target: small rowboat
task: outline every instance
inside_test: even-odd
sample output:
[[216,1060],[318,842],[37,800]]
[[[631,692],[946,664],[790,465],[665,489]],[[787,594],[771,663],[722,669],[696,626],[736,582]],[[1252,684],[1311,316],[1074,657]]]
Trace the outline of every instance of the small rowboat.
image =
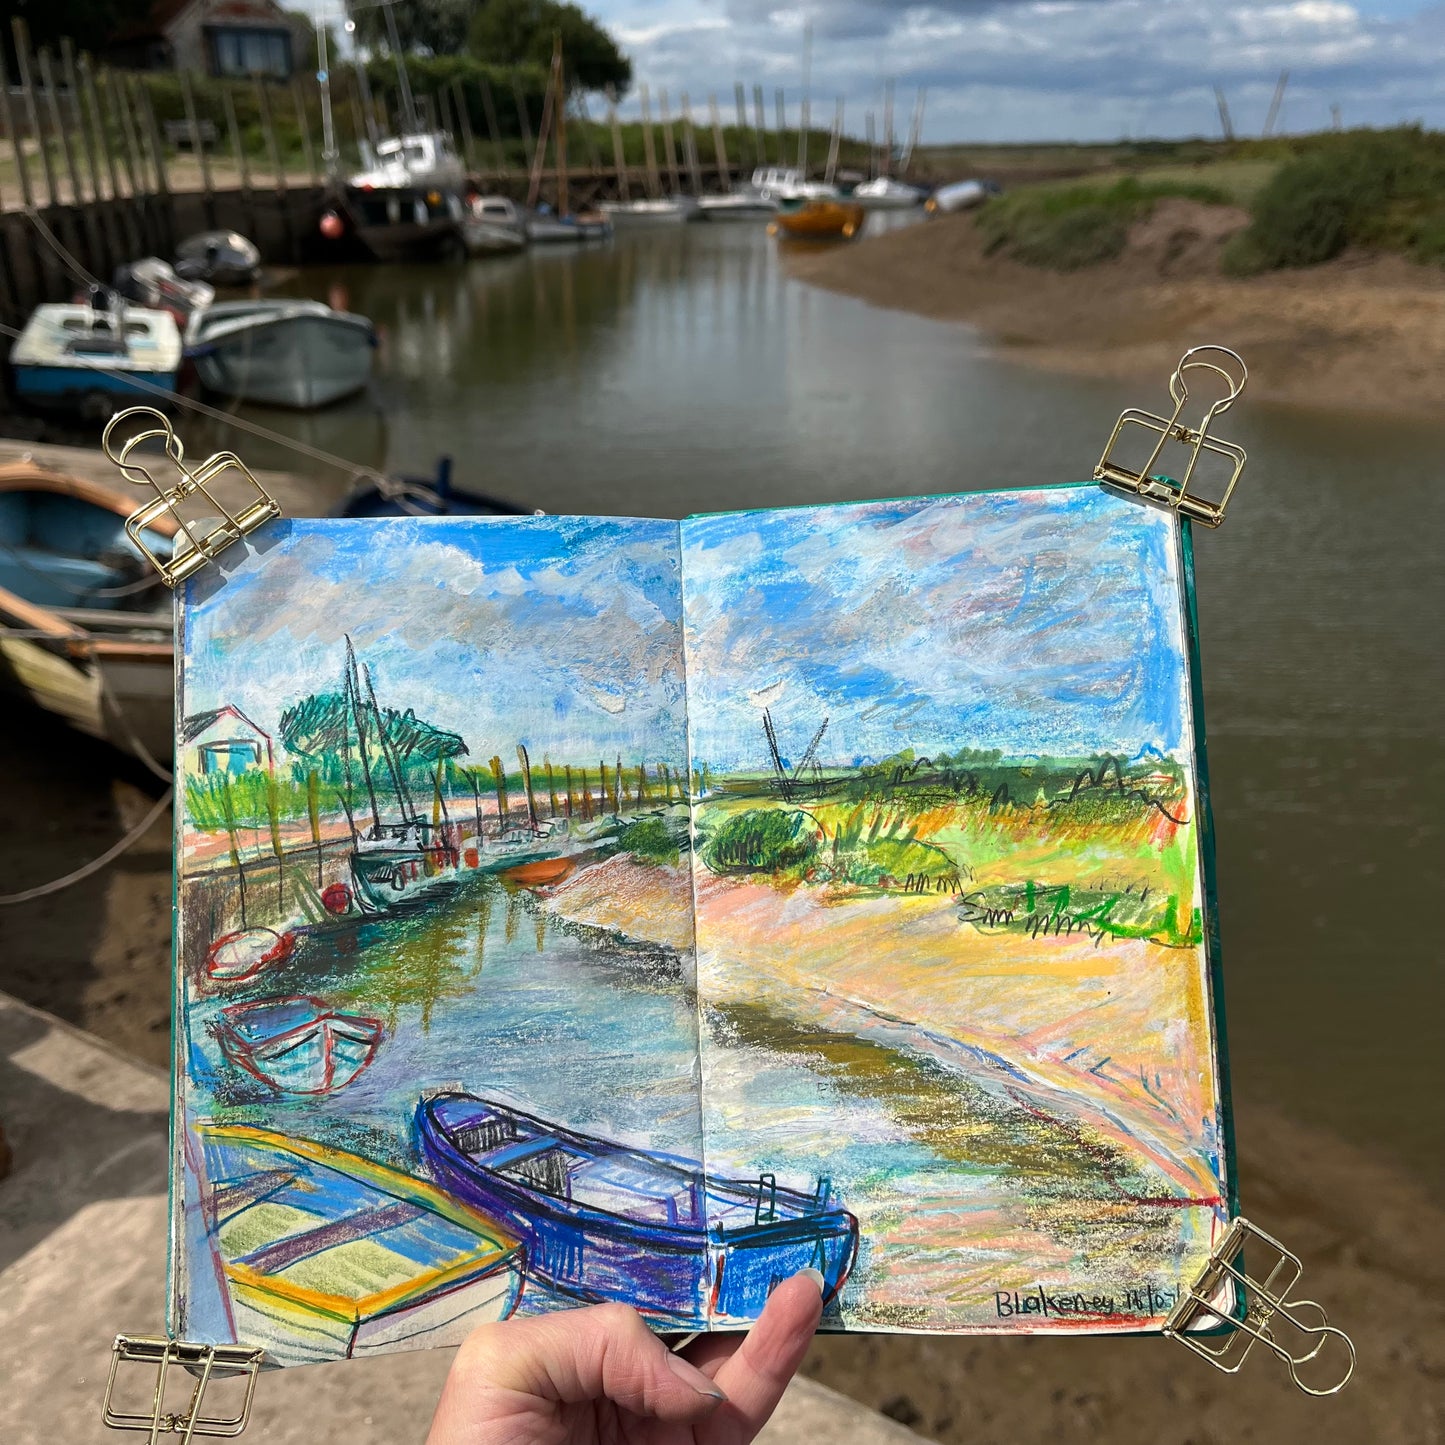
[[306,995],[228,1006],[222,1010],[217,1033],[221,1050],[231,1062],[283,1094],[324,1095],[345,1087],[372,1063],[384,1035],[379,1020],[332,1011],[323,1000]]
[[[97,483],[52,471],[28,460],[0,466],[0,690],[19,693],[84,732],[127,750],[166,759],[174,746],[173,622],[166,588],[125,534],[124,523],[136,503]],[[159,555],[167,554],[176,525],[163,517],[146,529],[146,544]]]
[[541,886],[557,882],[571,871],[574,865],[574,858],[561,856],[525,863],[504,869],[500,876],[505,880],[527,887]]
[[453,1091],[423,1099],[417,1112],[417,1138],[435,1177],[453,1197],[493,1219],[524,1241],[529,1275],[568,1295],[591,1301],[623,1301],[653,1318],[688,1329],[756,1318],[774,1283],[808,1266],[823,1274],[825,1298],[833,1298],[846,1279],[857,1251],[857,1219],[833,1200],[826,1179],[812,1195],[780,1187],[770,1174],[751,1181],[709,1178],[698,1162],[625,1146],[563,1129],[500,1103]]
[[448,1198],[431,1184],[354,1154],[264,1129],[202,1123],[198,1130],[209,1188],[208,1229],[225,1280],[237,1340],[264,1347],[272,1363],[302,1364],[375,1352],[457,1344],[477,1325],[504,1320],[514,1309],[521,1287],[521,1252],[515,1239]]
[[296,945],[296,935],[289,931],[282,933],[263,927],[254,927],[222,935],[213,942],[206,956],[206,972],[213,979],[226,982],[241,982],[251,979],[266,968],[289,958]]
[[798,239],[850,239],[860,233],[865,223],[866,214],[862,206],[838,200],[809,200],[795,210],[782,210],[768,226],[769,234]]

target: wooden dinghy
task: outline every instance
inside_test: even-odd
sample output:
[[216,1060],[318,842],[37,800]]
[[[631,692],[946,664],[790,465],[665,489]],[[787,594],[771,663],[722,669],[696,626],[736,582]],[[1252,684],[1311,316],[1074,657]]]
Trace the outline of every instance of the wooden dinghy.
[[812,1195],[778,1186],[773,1175],[743,1180],[710,1177],[699,1163],[566,1130],[505,1105],[459,1092],[423,1098],[417,1113],[417,1139],[435,1177],[450,1194],[518,1235],[525,1245],[527,1274],[576,1299],[626,1302],[655,1319],[688,1329],[755,1319],[775,1282],[809,1266],[823,1274],[825,1299],[834,1298],[856,1258],[858,1221],[835,1199],[825,1179]]
[[853,238],[862,231],[867,216],[862,206],[839,200],[818,199],[807,201],[795,210],[782,210],[769,225],[769,233],[796,239],[828,240]]
[[297,1364],[382,1351],[457,1344],[477,1325],[505,1319],[514,1309],[521,1287],[521,1250],[516,1240],[426,1182],[379,1163],[323,1144],[253,1127],[202,1124],[198,1131],[210,1188],[210,1231],[226,1283],[237,1340],[262,1346],[276,1363]]
[[[143,749],[164,760],[173,747],[173,625],[169,593],[124,533],[124,522],[136,503],[96,483],[21,461],[0,466],[0,689],[23,696],[82,731],[133,752]],[[158,519],[148,531],[148,542],[163,556],[176,529],[169,519]]]

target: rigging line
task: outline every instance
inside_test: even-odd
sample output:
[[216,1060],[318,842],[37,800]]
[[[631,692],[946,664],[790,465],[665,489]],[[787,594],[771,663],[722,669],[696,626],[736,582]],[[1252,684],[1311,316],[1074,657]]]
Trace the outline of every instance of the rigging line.
[[62,243],[32,205],[22,208],[24,213],[48,245],[65,265],[88,286],[106,289],[100,281],[92,275]]
[[[82,367],[124,383],[129,387],[153,395],[219,422],[247,432],[320,463],[345,471],[354,478],[366,478],[380,485],[386,481],[384,475],[375,469],[331,454],[228,412],[146,381],[131,373],[120,372],[84,357],[74,357]],[[16,341],[22,337],[22,331],[0,323],[0,333]]]
[[19,892],[0,896],[0,906],[21,904],[63,890],[100,870],[136,844],[172,803],[174,792],[172,788],[167,790],[142,819],[114,845],[96,858],[70,873],[47,883]]

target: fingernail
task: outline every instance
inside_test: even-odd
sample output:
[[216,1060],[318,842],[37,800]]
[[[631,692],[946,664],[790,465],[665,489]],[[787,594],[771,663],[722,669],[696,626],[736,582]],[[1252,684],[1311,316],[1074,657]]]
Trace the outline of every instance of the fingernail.
[[825,1289],[825,1280],[823,1274],[815,1268],[808,1267],[800,1271],[796,1277],[807,1278],[815,1284],[821,1297]]
[[668,1353],[666,1357],[668,1366],[678,1378],[699,1394],[720,1401],[728,1399],[725,1393],[710,1377],[678,1355]]

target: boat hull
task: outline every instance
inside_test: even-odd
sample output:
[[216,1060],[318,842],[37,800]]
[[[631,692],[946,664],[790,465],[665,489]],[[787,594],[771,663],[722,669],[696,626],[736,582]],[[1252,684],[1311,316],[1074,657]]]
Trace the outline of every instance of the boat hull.
[[374,347],[369,329],[339,318],[305,315],[261,321],[216,341],[204,340],[192,354],[198,375],[208,390],[243,401],[307,410],[323,407],[363,390],[371,375]]
[[353,894],[362,912],[379,914],[395,912],[454,888],[459,881],[453,858],[442,849],[358,849],[351,857]]
[[770,224],[770,233],[796,239],[831,240],[851,239],[862,231],[867,215],[861,206],[831,201],[809,201],[797,210],[785,210],[779,213]]
[[133,404],[138,401],[153,399],[154,393],[145,389],[151,386],[172,393],[176,390],[177,370],[141,370],[107,373],[90,366],[70,366],[21,363],[13,365],[15,392],[18,398],[33,406],[75,411],[83,409],[91,398],[115,399],[118,403]]
[[753,1186],[728,1182],[704,1187],[700,1166],[612,1146],[536,1122],[566,1151],[582,1159],[617,1159],[625,1168],[654,1171],[685,1203],[675,1209],[662,1190],[645,1200],[651,1218],[631,1218],[618,1211],[580,1205],[481,1165],[459,1146],[455,1123],[474,1103],[483,1122],[497,1117],[524,1118],[457,1094],[422,1100],[416,1130],[423,1155],[439,1184],[458,1201],[496,1221],[524,1244],[527,1273],[561,1293],[590,1302],[622,1301],[661,1323],[688,1329],[755,1319],[774,1285],[806,1267],[823,1274],[825,1299],[836,1295],[851,1268],[857,1245],[857,1222],[846,1210],[834,1207],[803,1214],[809,1200],[779,1190],[800,1209],[790,1216],[730,1228],[712,1221],[689,1223],[684,1218],[706,1187],[712,1200],[731,1190],[735,1206]]
[[330,1011],[320,999],[299,997],[232,1006],[222,1011],[218,1039],[223,1054],[236,1066],[283,1094],[317,1096],[343,1089],[372,1063],[382,1040],[383,1028],[377,1020]]

